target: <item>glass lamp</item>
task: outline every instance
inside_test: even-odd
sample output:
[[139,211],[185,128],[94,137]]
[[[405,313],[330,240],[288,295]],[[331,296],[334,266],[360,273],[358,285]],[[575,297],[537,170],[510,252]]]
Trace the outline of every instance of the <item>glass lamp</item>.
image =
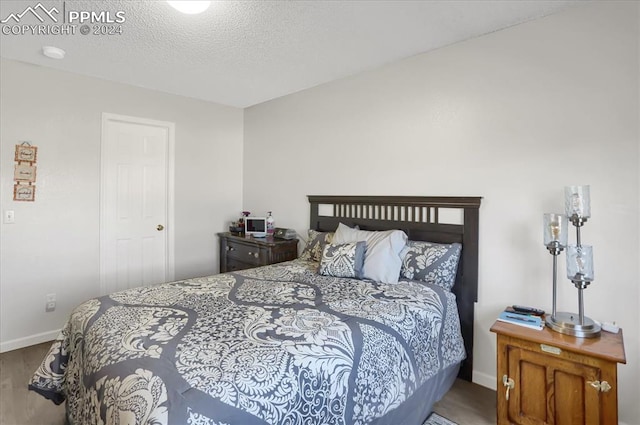
[[580,236],[580,227],[582,227],[591,216],[590,205],[590,186],[586,185],[587,186],[565,186],[565,212],[569,219],[576,228],[577,234],[577,245],[581,245]]
[[579,281],[583,281],[589,283],[594,280],[593,263],[593,250],[592,246],[586,245],[582,246],[578,245],[570,245],[567,249],[567,276],[572,282]]
[[[548,250],[554,255],[554,270],[553,309],[552,314],[545,318],[546,325],[555,331],[579,337],[597,337],[601,331],[600,326],[591,319],[584,316],[583,290],[594,280],[593,265],[593,250],[591,246],[581,244],[580,229],[591,216],[590,205],[590,186],[565,186],[565,206],[566,218],[576,227],[576,245],[566,245],[567,239],[562,240],[562,229],[566,229],[567,225],[550,214],[545,214],[544,229],[544,240]],[[578,314],[564,312],[556,313],[556,257],[565,246],[567,250],[567,276],[578,290],[578,304],[579,310]]]
[[567,245],[568,237],[568,221],[565,215],[553,213],[545,213],[543,217],[543,236],[544,244],[553,256],[553,288],[552,311],[551,317],[554,318],[556,315],[557,293],[557,257]]
[[561,214],[551,213],[545,213],[543,217],[543,235],[544,243],[547,248],[551,246],[558,246],[563,248],[567,246],[568,236],[568,232],[567,228],[568,224],[567,216]]

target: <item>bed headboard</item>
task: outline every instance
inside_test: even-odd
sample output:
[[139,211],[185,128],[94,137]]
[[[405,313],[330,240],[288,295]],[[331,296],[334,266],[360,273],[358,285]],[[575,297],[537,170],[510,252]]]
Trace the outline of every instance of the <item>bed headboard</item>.
[[[429,241],[439,243],[461,243],[463,247],[454,289],[461,321],[461,326],[467,358],[461,366],[459,377],[468,381],[472,381],[474,313],[474,304],[477,300],[478,276],[478,246],[480,197],[428,197],[406,196],[317,196],[309,195],[310,209],[310,228],[320,231],[334,231],[340,222],[350,226],[358,225],[362,230],[380,230],[399,229],[404,231],[411,240]],[[442,215],[450,212],[457,213],[461,224],[443,224],[440,219]]]

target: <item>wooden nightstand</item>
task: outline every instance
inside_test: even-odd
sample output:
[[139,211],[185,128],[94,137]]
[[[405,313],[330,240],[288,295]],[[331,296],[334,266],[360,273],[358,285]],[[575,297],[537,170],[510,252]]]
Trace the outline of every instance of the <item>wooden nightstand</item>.
[[230,233],[219,233],[220,243],[220,273],[246,269],[292,260],[297,258],[297,249],[298,239],[286,240],[276,239],[272,237],[262,238],[256,238],[241,236],[237,236]]
[[618,425],[617,390],[617,363],[626,363],[622,330],[615,334],[604,332],[597,338],[578,338],[556,332],[546,327],[540,331],[502,322],[496,321],[490,330],[497,334],[497,416],[499,425],[515,424],[592,425],[599,424]]

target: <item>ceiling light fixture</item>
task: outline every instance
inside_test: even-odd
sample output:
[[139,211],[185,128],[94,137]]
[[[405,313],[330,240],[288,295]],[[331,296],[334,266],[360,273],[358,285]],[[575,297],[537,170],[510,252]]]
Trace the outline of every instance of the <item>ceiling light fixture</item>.
[[181,12],[187,14],[198,14],[203,12],[209,8],[211,1],[193,1],[180,0],[176,1],[167,1],[172,7]]
[[42,51],[43,49],[43,54],[48,57],[54,59],[63,59],[65,56],[66,52],[62,49],[52,46],[43,46]]

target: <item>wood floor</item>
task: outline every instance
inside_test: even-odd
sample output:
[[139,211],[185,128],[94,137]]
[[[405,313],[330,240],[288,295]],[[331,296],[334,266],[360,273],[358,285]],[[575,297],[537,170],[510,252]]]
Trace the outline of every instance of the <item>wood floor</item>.
[[[49,348],[50,342],[0,354],[0,425],[64,425],[64,405],[57,406],[35,393],[27,390],[27,384],[31,376],[40,364]],[[495,404],[495,392],[480,386],[465,381],[457,380],[452,389],[435,407],[435,411],[441,415],[461,425],[487,425],[496,423]]]
[[497,423],[496,416],[496,392],[476,384],[458,379],[452,388],[434,407],[434,411],[444,417],[461,425],[494,425]]

